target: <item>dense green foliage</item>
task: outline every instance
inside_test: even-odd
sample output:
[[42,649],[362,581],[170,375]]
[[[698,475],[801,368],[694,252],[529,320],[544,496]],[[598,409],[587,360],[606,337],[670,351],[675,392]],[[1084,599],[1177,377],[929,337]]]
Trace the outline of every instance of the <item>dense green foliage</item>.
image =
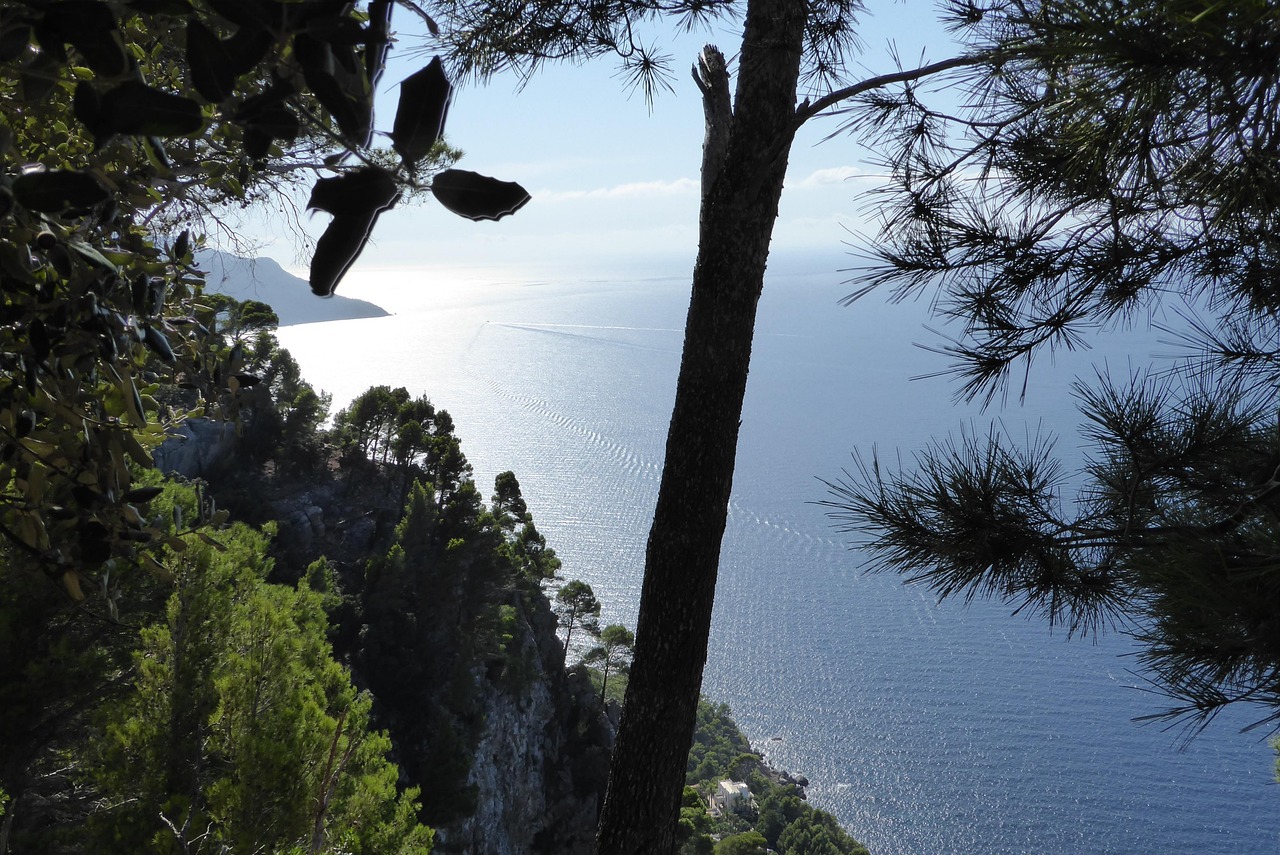
[[[850,836],[829,813],[814,808],[805,801],[799,785],[768,767],[753,749],[732,719],[727,705],[700,701],[694,740],[688,759],[685,795],[680,812],[679,829],[681,855],[776,852],[780,855],[867,855],[867,850]],[[708,798],[722,779],[748,783],[753,804],[715,818],[708,812]]]
[[424,814],[432,823],[449,823],[474,811],[474,791],[467,782],[472,753],[484,723],[479,707],[482,679],[521,690],[537,668],[536,651],[524,646],[528,627],[546,603],[540,585],[560,564],[537,531],[512,472],[497,475],[492,506],[485,507],[446,411],[434,409],[426,398],[411,400],[406,390],[375,386],[339,414],[335,431],[351,468],[385,460],[394,477],[408,479],[407,499],[389,550],[367,561],[360,605],[360,667],[381,704],[414,713],[395,720],[397,737],[410,747],[400,755],[409,775],[423,785]]
[[[0,264],[5,318],[0,353],[7,379],[0,400],[4,455],[0,465],[0,529],[22,558],[60,572],[68,593],[77,598],[105,561],[143,548],[126,506],[133,465],[150,466],[149,451],[189,409],[163,405],[154,398],[158,378],[178,376],[204,394],[202,404],[216,409],[235,397],[235,377],[244,365],[227,346],[208,348],[193,301],[203,279],[193,268],[193,242],[181,224],[204,217],[217,205],[246,199],[279,181],[255,166],[284,156],[268,134],[264,149],[245,155],[256,122],[243,108],[265,92],[274,70],[289,78],[290,38],[303,22],[243,40],[244,62],[231,64],[217,94],[207,90],[180,48],[186,38],[229,27],[206,7],[136,4],[83,3],[11,4],[0,25],[4,35],[0,67],[0,153],[6,166],[0,180]],[[318,119],[288,163],[303,163],[322,146],[327,123]],[[282,91],[280,107],[293,122],[289,143],[300,134],[299,122]],[[168,247],[152,240],[154,226],[173,226]]]
[[[293,209],[303,185],[313,186],[308,207],[334,214],[312,256],[312,288],[329,294],[364,246],[377,215],[395,203],[401,190],[419,191],[458,155],[440,141],[451,87],[438,60],[410,77],[389,135],[393,152],[374,149],[373,98],[391,43],[390,21],[393,3],[126,2],[117,0],[6,4],[0,25],[0,369],[0,534],[15,551],[11,558],[57,578],[76,601],[133,565],[153,561],[155,545],[139,532],[131,492],[134,470],[152,467],[151,451],[170,430],[195,413],[236,420],[261,380],[250,352],[269,355],[256,335],[276,322],[268,306],[252,300],[240,306],[201,294],[204,277],[193,261],[204,228],[239,241],[221,214],[265,199],[282,210]],[[302,454],[285,465],[312,465],[317,454],[298,445],[308,426],[323,418],[323,401],[299,385],[267,445],[280,442]],[[503,185],[503,214],[512,211],[511,185],[452,170],[441,203],[468,216],[499,215],[478,199]],[[161,388],[176,381],[190,394],[164,397]],[[276,383],[297,385],[286,370]]]
[[321,595],[303,584],[293,589],[264,582],[271,568],[266,537],[239,524],[209,536],[184,540],[169,562],[177,578],[162,621],[142,630],[132,692],[102,712],[105,737],[96,744],[91,773],[115,809],[94,815],[90,835],[98,851],[183,852],[195,844],[238,851],[279,851],[304,844],[310,852],[429,853],[431,834],[416,823],[416,789],[397,795],[398,769],[385,758],[391,746],[386,736],[368,730],[370,699],[356,692],[345,669],[331,658]]
[[[406,80],[387,152],[372,149],[374,85],[386,61],[393,4],[64,0],[6,5],[0,15],[0,539],[0,776],[6,803],[0,850],[59,851],[96,851],[427,852],[431,833],[417,824],[413,790],[400,794],[387,738],[369,729],[373,701],[356,690],[329,650],[327,636],[341,637],[324,611],[354,612],[330,563],[272,571],[270,539],[229,521],[207,487],[161,487],[151,454],[181,422],[200,413],[235,422],[244,474],[261,479],[314,472],[329,455],[318,429],[329,409],[270,333],[279,319],[266,304],[207,295],[193,257],[205,228],[224,229],[222,212],[266,198],[287,208],[293,190],[312,183],[309,207],[334,215],[312,256],[312,290],[330,294],[401,190],[432,190],[445,208],[474,219],[503,217],[529,200],[520,186],[442,167],[457,156],[440,142],[451,87],[438,60]],[[427,410],[401,414],[393,454],[403,476],[401,499],[417,477],[427,477],[451,560],[508,569],[530,590],[512,603],[468,604],[478,620],[474,655],[486,662],[507,644],[521,605],[536,606],[536,581],[554,575],[558,562],[524,510],[513,519],[509,484],[502,524],[476,520],[481,505],[448,419]],[[503,598],[507,588],[476,582],[475,591]],[[269,583],[268,574],[307,580],[297,587]]]
[[704,700],[699,703],[694,741],[690,749],[686,781],[687,786],[712,780],[718,775],[726,775],[738,765],[739,758],[746,756],[758,760],[758,756],[753,754],[750,744],[730,716],[730,708],[724,704],[715,705]]
[[[344,468],[287,466],[287,442],[262,443],[263,432],[306,385],[271,334],[269,321],[254,331],[247,359],[262,359],[263,382],[241,403],[243,463],[227,470],[217,484],[163,484],[153,472],[139,474],[138,516],[158,546],[145,559],[151,572],[113,580],[108,600],[122,623],[94,620],[46,578],[0,563],[0,749],[0,785],[19,799],[10,851],[180,852],[185,851],[425,852],[431,849],[432,834],[420,821],[446,824],[472,815],[476,790],[468,781],[478,738],[486,731],[485,708],[501,692],[523,706],[533,683],[565,686],[562,651],[542,585],[560,564],[536,529],[513,473],[497,476],[492,506],[482,501],[447,415],[397,389],[388,392],[456,456],[447,467],[391,454],[387,463],[346,450]],[[344,548],[342,562],[273,543],[263,492],[320,485],[338,478],[357,503],[373,498],[375,514],[395,524],[373,554]],[[548,758],[567,787],[603,788],[608,732],[601,728],[590,682],[580,673],[577,700],[562,699],[564,757]],[[227,510],[214,511],[216,493],[250,495],[226,505],[248,505],[264,523],[262,532],[229,521]],[[349,424],[326,438],[309,418],[300,430],[303,447],[337,453]],[[329,649],[332,638],[374,694],[358,692]],[[379,504],[395,498],[407,474],[411,485],[403,512]],[[392,744],[374,723],[395,738],[400,768],[387,760]],[[607,665],[615,675],[621,666],[615,652]]]
[[755,830],[728,835],[714,845],[713,855],[767,855],[768,849],[768,843],[764,836]]
[[[159,485],[154,473],[141,478],[153,484],[145,518],[161,543],[150,574],[134,576],[111,592],[117,610],[138,623],[110,623],[91,619],[48,586],[31,585],[32,576],[0,563],[0,639],[7,667],[0,675],[4,761],[0,781],[18,797],[34,796],[17,806],[13,851],[96,851],[105,852],[268,851],[425,853],[431,851],[431,832],[417,822],[416,790],[399,791],[399,770],[388,760],[389,740],[369,727],[370,698],[354,690],[347,671],[334,660],[327,638],[326,596],[303,581],[296,587],[271,584],[270,532],[209,523],[210,496],[201,488],[174,483]],[[308,577],[325,581],[323,565]]]

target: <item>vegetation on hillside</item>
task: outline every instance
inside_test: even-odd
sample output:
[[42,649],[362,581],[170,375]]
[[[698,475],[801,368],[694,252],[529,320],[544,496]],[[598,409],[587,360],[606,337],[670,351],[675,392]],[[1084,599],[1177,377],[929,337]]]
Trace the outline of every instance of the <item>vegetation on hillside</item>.
[[[851,837],[829,813],[812,807],[805,799],[802,785],[767,765],[759,754],[755,753],[730,716],[729,707],[702,700],[699,704],[694,740],[688,759],[685,790],[680,813],[678,835],[681,855],[764,855],[769,851],[784,855],[867,855],[867,849]],[[709,798],[723,779],[748,784],[752,801],[715,817],[708,810]]]
[[370,696],[354,689],[349,672],[331,655],[324,595],[304,579],[294,586],[271,583],[270,525],[259,531],[239,523],[213,522],[210,495],[200,484],[161,482],[150,474],[147,500],[138,504],[146,529],[163,545],[152,559],[152,574],[136,575],[112,592],[125,619],[102,622],[47,586],[36,585],[4,555],[0,567],[0,647],[5,665],[0,677],[3,787],[15,796],[0,842],[14,851],[101,852],[273,851],[426,853],[431,850],[431,832],[418,823],[417,789],[399,789],[400,771],[388,760],[390,741],[370,726]]
[[[270,309],[219,298],[203,334],[241,348],[261,379],[237,401],[241,434],[235,460],[210,482],[165,481],[140,467],[126,508],[148,550],[135,556],[150,572],[113,574],[114,560],[104,566],[105,619],[26,568],[10,546],[0,555],[0,786],[11,796],[0,836],[0,851],[164,852],[196,851],[427,852],[433,844],[424,820],[445,823],[469,814],[467,771],[484,720],[477,705],[479,680],[517,690],[563,662],[542,583],[554,577],[560,563],[534,525],[512,472],[499,475],[491,505],[481,499],[447,413],[398,389],[369,389],[325,431],[327,400],[301,378],[295,361],[276,342]],[[320,485],[337,477],[350,497],[374,497],[392,523],[335,561],[279,543],[267,496],[294,483]],[[157,384],[156,396],[178,402],[192,393],[178,384]],[[401,768],[389,762],[392,745],[379,720],[400,747]],[[250,510],[257,529],[231,519],[241,508]],[[538,662],[537,631],[551,655]]]
[[[88,752],[87,772],[108,808],[91,813],[88,836],[95,851],[284,850],[305,843],[309,852],[425,853],[431,850],[431,832],[418,824],[418,788],[397,792],[399,770],[387,759],[391,746],[386,734],[370,731],[370,696],[354,689],[348,671],[331,657],[322,593],[312,590],[305,578],[295,587],[265,582],[272,568],[267,534],[239,524],[174,540],[165,565],[174,573],[173,590],[158,621],[142,629],[132,659],[132,688],[98,714],[98,736]],[[154,505],[193,504],[195,489],[171,483]]]

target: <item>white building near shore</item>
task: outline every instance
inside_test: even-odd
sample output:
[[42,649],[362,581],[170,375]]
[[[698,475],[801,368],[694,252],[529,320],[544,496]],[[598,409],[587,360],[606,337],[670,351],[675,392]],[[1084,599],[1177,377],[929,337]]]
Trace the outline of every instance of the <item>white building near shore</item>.
[[750,804],[751,800],[751,793],[746,783],[727,780],[721,780],[709,798],[709,814],[714,817],[738,810]]

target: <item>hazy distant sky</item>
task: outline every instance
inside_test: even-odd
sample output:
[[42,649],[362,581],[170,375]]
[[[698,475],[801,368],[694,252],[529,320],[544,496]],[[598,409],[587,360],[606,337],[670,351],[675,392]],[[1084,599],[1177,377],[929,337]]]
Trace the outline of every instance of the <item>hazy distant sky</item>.
[[[703,43],[718,44],[733,64],[741,32],[740,20],[720,22],[713,31],[679,37],[655,35],[673,59],[673,92],[662,92],[650,109],[639,92],[629,92],[616,75],[617,63],[608,57],[584,64],[548,66],[522,86],[516,77],[497,78],[485,85],[470,84],[456,89],[446,129],[447,139],[466,153],[458,167],[522,183],[534,198],[522,211],[499,222],[474,223],[455,217],[429,200],[384,214],[356,270],[378,267],[452,267],[608,270],[613,267],[675,273],[688,269],[696,251],[699,173],[703,127],[700,99],[688,71]],[[867,153],[842,137],[820,142],[839,126],[836,119],[811,120],[794,144],[774,245],[775,254],[812,254],[838,260],[850,228],[864,228],[867,200],[861,195],[873,182]],[[868,0],[869,11],[860,18],[865,47],[859,62],[868,76],[895,70],[885,46],[894,40],[904,64],[942,59],[954,51],[930,0]],[[392,66],[383,78],[378,128],[390,127],[399,81],[429,59],[410,32],[394,48]],[[253,224],[249,230],[264,236],[264,253],[291,267],[297,263],[294,241],[270,236],[284,232],[278,225]],[[308,220],[315,234],[328,220],[324,214]],[[409,17],[400,12],[397,26],[408,26]]]

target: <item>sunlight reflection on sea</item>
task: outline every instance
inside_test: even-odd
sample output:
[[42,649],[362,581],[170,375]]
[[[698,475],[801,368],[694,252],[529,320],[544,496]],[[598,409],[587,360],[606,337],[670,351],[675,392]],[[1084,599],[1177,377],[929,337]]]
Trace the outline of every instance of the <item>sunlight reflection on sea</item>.
[[[878,855],[1066,853],[1276,853],[1280,790],[1272,784],[1274,755],[1258,735],[1235,732],[1249,719],[1230,714],[1180,753],[1175,735],[1130,720],[1160,708],[1161,699],[1140,690],[1127,640],[1118,634],[1073,643],[999,604],[945,605],[894,576],[866,574],[814,503],[826,495],[817,477],[836,478],[854,448],[906,459],[933,435],[986,429],[993,416],[1015,437],[1042,431],[1060,433],[1058,449],[1074,468],[1081,460],[1069,383],[1098,361],[1124,373],[1160,349],[1149,332],[1109,338],[1093,353],[1063,355],[1034,374],[1025,401],[988,413],[954,404],[945,379],[908,380],[943,368],[943,359],[913,345],[928,341],[922,304],[890,305],[875,296],[844,310],[835,302],[849,290],[837,274],[775,276],[762,301],[705,685],[708,696],[728,703],[754,743],[775,765],[809,777],[811,801],[833,812]],[[605,620],[634,624],[648,523],[656,496],[688,290],[683,279],[509,278],[501,273],[396,271],[361,274],[343,292],[383,305],[392,317],[287,327],[279,335],[313,383],[334,395],[335,409],[375,382],[405,386],[450,411],[485,494],[497,472],[514,469],[538,524],[563,559],[565,575],[590,582],[605,605]]]

